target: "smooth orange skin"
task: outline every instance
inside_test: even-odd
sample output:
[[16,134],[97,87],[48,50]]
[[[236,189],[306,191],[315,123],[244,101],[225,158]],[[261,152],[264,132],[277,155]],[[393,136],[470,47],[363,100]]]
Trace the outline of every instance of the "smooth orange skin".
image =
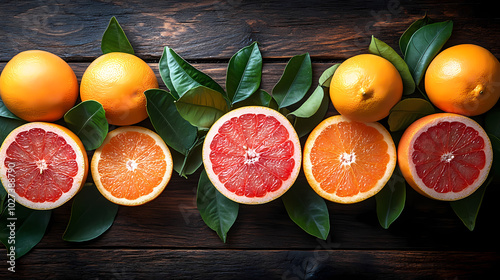
[[147,118],[146,101],[144,91],[153,88],[158,88],[158,82],[155,74],[148,64],[136,56],[131,54],[114,52],[102,55],[92,62],[83,74],[80,87],[80,96],[82,101],[93,100],[97,101],[102,104],[105,111],[108,122],[113,125],[123,126],[132,125],[142,121]]
[[70,109],[74,106],[78,97],[78,83],[77,78],[73,70],[63,59],[49,52],[38,50],[30,50],[19,53],[15,56],[7,63],[0,76],[0,95],[7,108],[15,115],[29,122],[38,121],[45,121],[49,122],[59,120]]
[[490,52],[484,48],[471,44],[461,44],[446,49],[437,55],[432,61],[427,69],[424,82],[426,92],[431,102],[440,109],[446,112],[455,113],[467,116],[476,116],[484,113],[493,107],[500,97],[500,64],[497,58]]
[[342,115],[359,122],[373,122],[378,121],[388,116],[392,107],[402,99],[403,85],[402,79],[396,68],[387,60],[379,56],[371,54],[360,54],[352,57],[344,61],[336,70],[332,78],[330,86],[330,94],[331,100],[336,110]]

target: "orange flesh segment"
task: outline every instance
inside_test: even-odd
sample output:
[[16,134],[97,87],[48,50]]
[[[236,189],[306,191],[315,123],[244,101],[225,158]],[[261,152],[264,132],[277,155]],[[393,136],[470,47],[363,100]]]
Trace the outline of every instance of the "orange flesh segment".
[[269,193],[280,189],[283,181],[289,179],[296,163],[293,158],[294,152],[294,144],[289,139],[289,134],[287,130],[276,118],[262,114],[246,114],[230,119],[220,127],[210,144],[210,158],[214,172],[228,190],[240,196],[253,197],[262,197]]
[[133,200],[153,192],[153,189],[161,183],[167,167],[163,150],[157,145],[155,140],[151,137],[142,133],[129,131],[118,134],[114,137],[103,147],[98,165],[98,173],[100,174],[102,186],[115,197]]
[[413,146],[414,150],[411,157],[412,162],[415,166],[417,174],[422,180],[427,188],[431,188],[440,193],[455,192],[461,191],[470,185],[478,178],[481,171],[486,166],[486,155],[484,151],[485,145],[484,140],[475,129],[460,122],[440,122],[418,136]]
[[321,134],[317,137],[310,154],[312,166],[312,173],[315,179],[323,190],[328,193],[335,193],[340,197],[348,197],[371,190],[384,175],[388,164],[390,160],[390,156],[387,152],[389,147],[385,141],[383,135],[374,128],[358,122],[339,122],[324,129]]
[[68,144],[64,138],[52,132],[39,128],[34,128],[27,131],[20,132],[12,143],[7,149],[6,156],[4,163],[5,167],[9,169],[13,169],[12,177],[15,178],[15,190],[18,195],[36,203],[51,202],[55,202],[65,193],[71,190],[73,183],[73,179],[78,173],[78,164],[76,160],[76,154],[72,147]]

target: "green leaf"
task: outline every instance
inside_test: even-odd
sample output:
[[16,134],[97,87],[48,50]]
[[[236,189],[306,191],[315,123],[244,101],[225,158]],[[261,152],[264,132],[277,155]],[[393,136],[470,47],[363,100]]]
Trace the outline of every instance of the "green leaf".
[[0,117],[0,145],[1,145],[10,132],[16,128],[22,125],[27,123],[26,121],[22,120],[7,118]]
[[11,112],[6,106],[0,96],[0,117],[12,119],[18,120],[22,120],[21,119]]
[[317,112],[321,105],[324,98],[324,91],[322,87],[318,86],[315,90],[303,104],[298,108],[290,113],[292,115],[302,118],[307,118],[311,117]]
[[262,57],[256,41],[250,45],[240,50],[235,54],[231,58],[228,65],[226,79],[226,88],[228,97],[232,104],[244,100],[254,93],[260,86],[262,73]]
[[329,212],[326,204],[323,198],[316,194],[307,184],[296,183],[281,197],[289,217],[300,227],[306,232],[311,235],[324,240],[327,238],[330,230],[330,225]]
[[391,131],[397,131],[406,129],[408,126],[416,120],[424,116],[432,114],[436,111],[433,106],[430,102],[420,98],[408,98],[400,101],[391,109],[388,119],[388,123]]
[[150,89],[144,92],[147,100],[147,111],[151,122],[156,132],[160,135],[167,145],[181,154],[185,155],[195,142],[197,138],[198,130],[182,117],[177,110],[174,97],[167,91],[160,89]]
[[197,207],[203,220],[206,224],[206,225],[217,233],[223,242],[226,242],[227,237],[227,233],[236,220],[239,209],[239,204],[227,198],[218,191],[212,184],[207,175],[205,170],[203,170],[200,175],[197,192]]
[[7,192],[3,186],[3,185],[0,179],[0,216],[3,212],[5,204],[4,203],[7,197]]
[[278,105],[279,109],[295,104],[304,97],[311,86],[312,82],[312,68],[310,56],[307,52],[306,54],[294,56],[289,61],[286,66],[282,76],[272,90],[272,95]]
[[380,192],[375,195],[376,203],[376,210],[378,219],[380,224],[384,229],[388,229],[391,224],[399,217],[403,210],[405,205],[406,197],[406,185],[405,180],[397,166],[388,182]]
[[323,97],[319,108],[311,117],[307,118],[296,117],[294,121],[293,120],[293,125],[299,137],[299,138],[304,136],[308,134],[313,129],[323,120],[328,110],[330,102],[328,90],[329,89],[317,86],[323,90]]
[[451,35],[453,27],[453,21],[446,21],[444,22],[434,23],[426,25],[417,30],[411,37],[405,53],[405,60],[417,86],[419,85],[429,64],[441,49]]
[[93,100],[89,100],[80,103],[68,111],[64,116],[64,120],[66,123],[68,128],[76,134],[81,140],[86,150],[93,150],[98,148],[103,142],[108,132],[109,127],[103,106],[98,102]]
[[14,199],[9,196],[5,202],[5,206],[7,207],[0,216],[0,241],[4,244],[7,249],[7,254],[10,254],[13,250],[15,253],[15,259],[17,260],[27,253],[40,242],[44,235],[50,220],[51,214],[51,210],[35,210],[29,209],[17,203],[14,203]]
[[336,63],[327,69],[323,72],[319,79],[319,86],[326,87],[330,87],[331,80],[335,72],[340,65],[342,63]]
[[111,17],[109,24],[102,37],[101,44],[101,49],[103,54],[114,52],[121,52],[125,53],[134,54],[133,48],[121,27],[115,17]]
[[226,101],[222,94],[219,92],[204,86],[197,86],[184,93],[175,103],[179,114],[193,125],[199,128],[206,129],[210,128],[214,122],[228,111],[228,106]]
[[185,178],[190,175],[197,171],[199,167],[203,164],[202,155],[202,150],[204,137],[199,137],[190,149],[187,150],[185,155],[177,152],[178,151],[172,150],[171,152],[173,160],[173,167],[176,172],[181,176]]
[[88,183],[75,195],[71,210],[71,214],[69,222],[63,235],[63,240],[73,242],[79,242],[88,241],[97,238],[110,228],[113,223],[119,208],[117,204],[111,202],[101,194],[93,183]]
[[432,23],[431,19],[425,15],[424,17],[412,23],[409,27],[402,35],[400,38],[399,43],[399,47],[404,58],[406,51],[406,50],[411,37],[417,30],[426,25]]
[[497,176],[494,176],[495,180],[498,178],[498,174],[500,174],[500,138],[494,135],[495,134],[488,133],[488,136],[490,140],[492,146],[493,154],[493,160],[491,169],[490,173],[493,174],[497,174]]
[[474,231],[477,216],[484,196],[485,191],[487,187],[492,181],[492,176],[490,176],[476,191],[467,197],[460,200],[450,202],[451,207],[457,216],[461,219],[464,224],[470,231]]
[[176,100],[180,97],[176,90],[170,77],[170,72],[168,64],[168,58],[167,47],[165,47],[159,62],[159,72],[162,79],[164,83],[170,92],[170,93],[175,99]]
[[495,107],[491,109],[485,114],[484,119],[484,128],[486,132],[495,136],[500,139],[500,109]]
[[277,106],[276,102],[269,93],[264,90],[259,89],[247,98],[246,99],[236,103],[233,106],[233,108],[237,108],[247,106],[261,106],[268,107],[273,109],[278,110],[278,106]]
[[176,53],[171,49],[171,48],[165,47],[166,57],[170,79],[171,84],[180,98],[188,91],[196,87],[200,86],[204,86],[219,92],[224,96],[226,95],[225,91],[223,90],[221,86],[217,83],[210,77],[197,69],[183,59]]
[[398,71],[402,79],[403,83],[403,94],[405,95],[412,94],[415,90],[415,83],[408,67],[406,63],[402,57],[391,47],[384,42],[372,36],[371,42],[369,46],[369,52],[376,55],[380,56],[386,59],[392,63]]

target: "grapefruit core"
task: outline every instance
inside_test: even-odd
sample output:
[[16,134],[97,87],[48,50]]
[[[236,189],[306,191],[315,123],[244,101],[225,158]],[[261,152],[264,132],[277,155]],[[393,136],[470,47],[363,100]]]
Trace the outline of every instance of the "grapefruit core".
[[298,176],[301,166],[301,148],[298,136],[290,122],[280,113],[270,108],[257,106],[248,106],[232,110],[217,120],[212,126],[206,136],[203,147],[203,161],[205,169],[210,180],[219,192],[235,202],[246,204],[262,204],[278,198],[290,188]]

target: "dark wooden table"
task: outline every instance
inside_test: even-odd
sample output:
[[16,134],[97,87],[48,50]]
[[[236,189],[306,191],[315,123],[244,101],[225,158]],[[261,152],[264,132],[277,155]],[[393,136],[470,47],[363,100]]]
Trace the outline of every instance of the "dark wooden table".
[[[50,224],[42,241],[29,253],[17,261],[15,274],[7,271],[5,248],[0,249],[0,279],[305,279],[477,279],[496,278],[500,262],[498,226],[498,182],[487,189],[474,232],[470,232],[456,216],[448,204],[424,198],[408,188],[406,206],[400,218],[387,230],[380,227],[376,215],[374,198],[352,205],[328,204],[331,221],[331,230],[326,242],[310,236],[292,222],[280,199],[261,206],[241,206],[238,218],[224,243],[203,222],[196,207],[195,194],[199,171],[186,179],[175,175],[160,197],[148,204],[138,207],[120,207],[115,223],[106,233],[93,241],[72,244],[61,239],[69,218],[71,203],[67,203],[53,212]],[[0,71],[16,53],[30,49],[42,49],[57,54],[70,63],[79,79],[90,62],[101,54],[100,39],[111,17],[116,16],[135,49],[137,55],[147,61],[158,75],[161,87],[165,88],[158,74],[158,62],[164,46],[168,46],[223,85],[228,60],[238,50],[258,40],[264,60],[262,88],[269,91],[278,80],[288,59],[308,51],[313,61],[314,88],[323,70],[356,54],[366,53],[371,34],[398,50],[398,39],[409,25],[426,14],[437,21],[454,20],[453,34],[447,44],[474,43],[487,48],[496,56],[500,58],[500,19],[497,9],[483,1],[334,1],[300,0],[259,2],[242,0],[210,1],[124,1],[42,0],[34,1],[0,0]],[[328,114],[334,114],[332,105]]]

